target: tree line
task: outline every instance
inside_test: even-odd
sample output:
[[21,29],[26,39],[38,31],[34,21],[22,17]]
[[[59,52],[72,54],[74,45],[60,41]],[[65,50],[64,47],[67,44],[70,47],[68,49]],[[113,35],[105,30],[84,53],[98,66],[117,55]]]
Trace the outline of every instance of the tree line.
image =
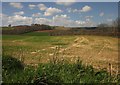
[[[37,31],[46,30],[50,30],[54,29],[54,27],[47,25],[41,24],[43,25],[37,24],[31,24],[31,26],[26,25],[14,26],[10,27],[12,26],[10,25],[7,27],[9,28],[5,30],[3,27],[2,32],[2,34],[23,34],[29,32]],[[11,28],[13,29],[8,29],[10,28]]]
[[58,30],[51,32],[50,33],[51,36],[55,36],[66,35],[98,35],[102,36],[100,35],[107,36],[115,36],[119,37],[120,35],[120,28],[119,30],[120,24],[120,19],[117,18],[117,19],[112,22],[113,23],[109,25],[104,23],[99,24],[97,27],[86,27],[82,28],[80,27],[72,28],[68,30]]
[[[65,26],[64,29],[66,28],[67,29],[69,30],[64,30],[60,29],[62,30],[54,30],[52,29],[55,29],[60,26],[52,26],[41,24],[31,24],[31,26],[26,25],[18,26],[13,26],[12,28],[14,29],[9,30],[9,29],[6,30],[2,29],[2,34],[21,34],[29,32],[38,31],[45,30],[53,30],[53,31],[50,31],[49,34],[49,35],[54,36],[60,35],[58,36],[65,35],[87,35],[85,34],[90,35],[103,35],[118,36],[120,35],[120,31],[119,27],[120,19],[117,18],[117,19],[113,21],[111,25],[106,24],[104,23],[100,24],[96,27],[85,27],[87,28],[76,27],[68,29],[68,26],[67,28]],[[8,28],[11,28],[11,27],[11,25],[8,25]]]

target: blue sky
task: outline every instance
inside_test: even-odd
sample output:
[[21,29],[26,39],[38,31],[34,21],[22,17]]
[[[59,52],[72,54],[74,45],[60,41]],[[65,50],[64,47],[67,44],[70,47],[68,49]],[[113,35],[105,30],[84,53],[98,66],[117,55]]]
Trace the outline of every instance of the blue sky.
[[70,26],[68,27],[74,26],[78,27],[83,26],[95,26],[101,23],[110,23],[118,17],[118,3],[116,2],[68,2],[64,3],[60,2],[20,2],[3,2],[2,5],[2,12],[0,15],[2,18],[2,25],[5,26],[9,24],[16,25],[29,25],[33,23],[42,24],[54,25],[65,26]]

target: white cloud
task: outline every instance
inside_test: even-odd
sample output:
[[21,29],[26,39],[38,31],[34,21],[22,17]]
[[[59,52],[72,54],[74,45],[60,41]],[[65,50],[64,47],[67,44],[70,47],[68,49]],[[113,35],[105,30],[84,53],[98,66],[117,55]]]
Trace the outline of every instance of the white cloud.
[[61,26],[72,27],[78,27],[83,26],[81,27],[90,26],[94,26],[96,24],[93,22],[89,19],[90,20],[86,19],[85,21],[77,20],[71,20],[70,17],[69,17],[66,15],[57,15],[53,17],[53,25]]
[[5,26],[10,25],[8,24],[15,25],[28,25],[32,24],[33,19],[31,18],[33,17],[29,17],[18,15],[11,16],[3,15],[2,18],[3,18],[2,21],[2,25]]
[[75,26],[81,27],[79,26],[84,27],[89,27],[96,26],[96,23],[89,19],[87,19],[84,21],[76,20],[75,22],[78,24]]
[[69,13],[73,13],[77,12],[80,13],[80,10],[77,9],[67,8],[67,10]]
[[2,20],[3,17],[7,17],[7,15],[2,13],[0,13],[0,17]]
[[84,18],[86,19],[81,21],[80,19],[76,20],[72,20],[69,16],[65,14],[63,15],[57,15],[53,16],[53,18],[52,19],[42,18],[38,16],[42,14],[38,13],[35,13],[37,14],[33,14],[34,18],[25,16],[19,15],[8,16],[4,14],[0,14],[0,17],[4,18],[2,19],[3,25],[4,26],[8,26],[9,24],[14,25],[29,25],[33,23],[34,20],[34,23],[41,24],[43,24],[55,26],[59,26],[72,27],[81,27],[79,26],[83,27],[90,26],[95,26],[96,24],[96,23],[92,21],[90,17]]
[[32,14],[32,17],[40,17],[41,15],[41,13],[36,13]]
[[104,17],[104,12],[102,12],[98,15],[102,17],[103,15]]
[[89,27],[96,26],[96,23],[95,22],[90,19],[92,18],[86,18],[84,26]]
[[75,12],[79,12],[79,10],[78,9],[74,9],[73,12],[74,13]]
[[7,24],[8,26],[7,20],[8,22],[8,16],[5,14],[0,14],[0,18],[2,19],[2,24],[1,22],[2,25],[0,26],[3,26]]
[[49,16],[53,15],[57,13],[61,13],[62,11],[62,10],[55,8],[49,7],[49,9],[48,7],[44,13],[45,16]]
[[9,17],[9,21],[12,23],[10,24],[17,25],[15,24],[20,25],[28,25],[32,24],[32,19],[33,18],[24,16],[16,15],[15,16],[11,16]]
[[11,2],[10,4],[12,7],[20,9],[23,8],[23,5],[20,3]]
[[60,5],[69,6],[75,3],[77,1],[75,0],[57,0],[56,3],[56,4]]
[[75,24],[81,25],[81,26],[85,24],[87,22],[83,21],[78,20],[74,21],[77,23]]
[[70,18],[66,15],[57,15],[53,17],[53,25],[60,26],[70,26],[70,23],[71,25],[73,21],[69,19]]
[[53,16],[53,19],[57,18],[60,19],[58,18],[63,19],[68,19],[69,17],[65,14],[63,15],[59,15]]
[[53,25],[64,26],[68,25],[68,23],[69,19],[68,21],[69,17],[66,15],[55,15],[57,16],[53,16]]
[[86,21],[90,21],[89,17],[87,20],[86,18]]
[[36,6],[37,5],[31,4],[28,5],[30,9],[34,9]]
[[108,22],[112,22],[114,20],[112,19],[107,19]]
[[14,12],[15,15],[23,15],[25,13],[22,11],[18,12]]
[[42,18],[35,18],[34,22],[35,20],[35,23],[40,24],[44,24],[56,26],[76,26],[77,25],[75,21],[74,20],[70,20],[70,16],[69,18],[68,16],[64,14],[65,15],[59,15],[53,16],[53,18],[52,19]]
[[87,6],[85,6],[79,11],[83,12],[87,12],[93,9],[91,7],[86,5]]
[[86,16],[84,17],[88,19],[89,18],[93,18],[93,16]]
[[65,9],[69,12],[67,13],[71,13],[72,11],[72,9],[70,8]]
[[63,15],[57,15],[53,16],[53,18],[52,19],[42,18],[35,18],[35,23],[40,24],[45,24],[55,26],[59,26],[72,27],[81,27],[79,26],[83,27],[90,26],[95,26],[96,25],[95,22],[94,22],[90,19],[85,19],[84,21],[78,20],[74,20],[70,19],[70,17],[65,14]]
[[67,8],[67,10],[69,13],[73,13],[78,12],[79,13],[83,12],[87,12],[93,9],[91,7],[86,5],[87,6],[82,7],[81,9],[77,9]]
[[73,11],[73,9],[72,8],[68,8],[66,9],[68,13],[74,12]]
[[84,21],[79,21],[81,20],[75,21],[80,25],[78,26],[89,27],[96,26],[96,24],[93,20],[92,22],[92,17],[94,16],[86,16]]
[[47,9],[47,7],[43,4],[39,4],[37,5],[40,10],[43,11]]
[[41,24],[51,25],[52,21],[50,19],[42,18],[37,18],[34,20],[36,22],[34,23]]

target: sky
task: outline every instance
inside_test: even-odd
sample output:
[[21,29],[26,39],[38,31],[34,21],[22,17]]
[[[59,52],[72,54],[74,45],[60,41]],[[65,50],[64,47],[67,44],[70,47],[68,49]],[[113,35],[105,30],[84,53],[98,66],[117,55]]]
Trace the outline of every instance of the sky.
[[24,25],[39,24],[45,24],[53,26],[58,26],[75,27],[88,27],[97,26],[98,24],[105,23],[109,24],[113,21],[118,17],[118,3],[116,2],[3,2],[2,5],[2,12],[0,12],[0,16],[2,19],[2,26],[7,26],[10,24],[13,26],[20,25]]

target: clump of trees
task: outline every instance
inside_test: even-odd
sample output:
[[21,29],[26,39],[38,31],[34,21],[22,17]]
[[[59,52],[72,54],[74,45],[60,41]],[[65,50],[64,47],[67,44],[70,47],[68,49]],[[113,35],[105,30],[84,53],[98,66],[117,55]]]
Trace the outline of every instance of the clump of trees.
[[9,24],[8,27],[11,27],[11,24]]
[[[48,25],[40,24],[42,25],[38,24],[31,24],[31,26],[26,25],[16,26],[11,27],[15,29],[10,30],[6,30],[2,29],[2,33],[5,34],[21,34],[29,32],[37,31],[46,30],[53,30],[55,28],[53,27]],[[8,25],[8,27],[9,27],[9,26]]]
[[117,19],[112,22],[112,24],[108,25],[109,24],[105,24],[103,23],[98,25],[98,30],[101,31],[106,32],[104,33],[109,33],[110,34],[111,32],[112,35],[119,36],[119,32],[120,20],[118,17]]

